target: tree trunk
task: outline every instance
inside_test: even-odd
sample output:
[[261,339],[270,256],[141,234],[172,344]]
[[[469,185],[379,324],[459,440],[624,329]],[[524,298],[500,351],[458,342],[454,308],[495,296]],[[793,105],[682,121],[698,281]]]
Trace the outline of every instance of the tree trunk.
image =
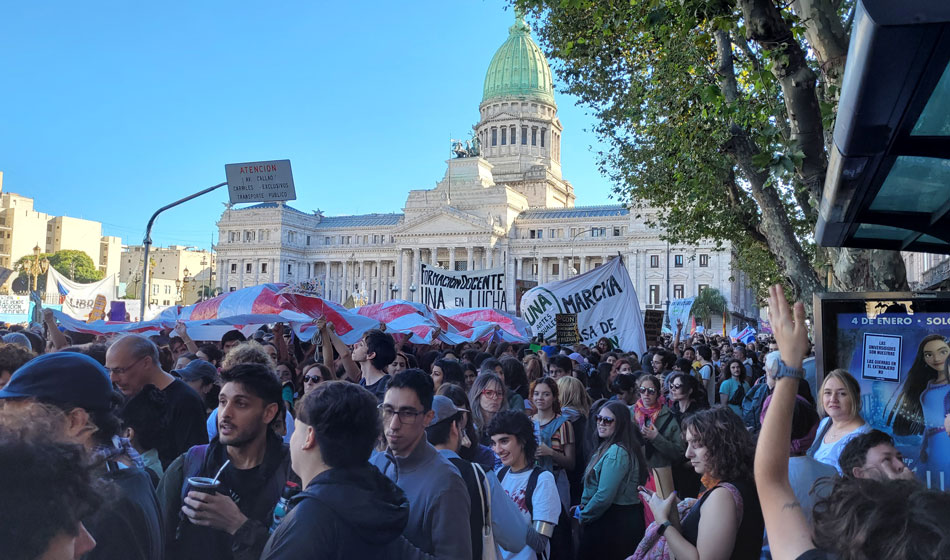
[[805,28],[805,35],[808,43],[814,50],[819,61],[823,75],[827,84],[840,88],[847,56],[849,38],[844,26],[838,16],[833,0],[793,0],[791,6]]
[[883,291],[908,291],[909,287],[906,278],[906,270],[904,262],[899,252],[895,251],[842,248],[829,248],[829,254],[832,259],[832,290],[844,292]]

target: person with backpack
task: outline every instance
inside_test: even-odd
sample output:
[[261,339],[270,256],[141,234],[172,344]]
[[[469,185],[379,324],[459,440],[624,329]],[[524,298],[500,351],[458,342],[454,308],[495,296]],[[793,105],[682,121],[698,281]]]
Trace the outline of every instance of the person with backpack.
[[716,380],[716,365],[713,361],[713,351],[708,345],[700,345],[696,347],[696,352],[700,366],[697,370],[698,375],[702,380],[702,391],[707,400],[708,405],[711,406],[716,402],[715,396]]
[[719,389],[720,399],[720,404],[726,405],[741,418],[742,416],[742,409],[741,405],[744,397],[749,392],[750,388],[746,380],[746,367],[739,359],[734,359],[727,363],[725,371],[729,374],[729,378],[723,381]]
[[494,450],[504,465],[496,472],[504,490],[521,511],[523,518],[533,525],[527,536],[527,545],[519,550],[502,550],[502,559],[507,560],[532,560],[549,557],[550,549],[549,541],[553,534],[562,509],[554,477],[551,473],[533,465],[538,444],[535,435],[533,422],[521,412],[508,410],[498,413],[488,425],[487,432],[491,438]]
[[628,408],[618,401],[610,401],[603,406],[596,415],[597,434],[600,444],[592,456],[583,476],[584,488],[580,505],[573,509],[583,528],[579,558],[612,560],[625,558],[634,552],[644,533],[644,509],[638,494],[638,488],[647,481],[648,467],[638,434],[630,416]]
[[[283,413],[281,382],[267,366],[260,364],[240,364],[221,372],[222,386],[219,396],[217,423],[218,433],[210,444],[194,446],[171,463],[161,479],[158,491],[164,517],[168,558],[187,560],[259,558],[268,538],[274,509],[291,474],[291,459],[288,447],[269,426],[278,413]],[[212,494],[196,490],[189,480],[195,477],[213,478],[217,475],[220,486]]]
[[458,455],[467,421],[465,409],[457,407],[449,397],[437,394],[433,399],[432,409],[435,415],[426,430],[426,438],[435,449],[458,469],[469,492],[472,506],[470,520],[472,538],[473,560],[497,559],[499,551],[495,545],[507,550],[520,550],[526,546],[526,534],[531,529],[518,508],[506,495],[493,471],[486,471],[477,463],[467,461]]

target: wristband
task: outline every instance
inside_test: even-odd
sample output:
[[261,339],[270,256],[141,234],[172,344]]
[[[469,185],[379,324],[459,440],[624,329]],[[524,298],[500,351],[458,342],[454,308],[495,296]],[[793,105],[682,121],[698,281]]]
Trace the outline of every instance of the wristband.
[[543,536],[550,538],[553,534],[555,526],[554,524],[544,521],[538,520],[534,522],[533,526],[536,531]]
[[801,368],[793,368],[788,366],[779,358],[778,365],[778,370],[774,376],[776,380],[787,377],[799,379],[804,379],[804,370]]
[[663,522],[659,527],[656,534],[659,536],[663,536],[667,528],[671,526],[671,523],[668,519],[667,521]]

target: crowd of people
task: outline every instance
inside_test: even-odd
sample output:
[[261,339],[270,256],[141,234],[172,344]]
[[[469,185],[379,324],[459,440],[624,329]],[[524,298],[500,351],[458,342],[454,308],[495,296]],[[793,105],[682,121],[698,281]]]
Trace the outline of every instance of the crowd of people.
[[193,341],[183,323],[168,332],[101,337],[63,331],[48,311],[43,324],[6,327],[0,351],[0,557],[13,560],[110,559],[276,559],[342,558],[475,559],[781,559],[950,558],[949,495],[920,485],[887,434],[870,428],[862,416],[859,383],[845,370],[831,371],[816,388],[806,381],[802,363],[811,352],[801,304],[790,308],[780,287],[774,287],[769,301],[774,338],[744,344],[716,335],[674,333],[651,342],[645,355],[625,351],[604,337],[591,346],[495,342],[416,345],[374,328],[349,347],[337,336],[333,324],[320,320],[314,340],[302,340],[282,324],[263,326],[248,337],[234,329],[215,341]]

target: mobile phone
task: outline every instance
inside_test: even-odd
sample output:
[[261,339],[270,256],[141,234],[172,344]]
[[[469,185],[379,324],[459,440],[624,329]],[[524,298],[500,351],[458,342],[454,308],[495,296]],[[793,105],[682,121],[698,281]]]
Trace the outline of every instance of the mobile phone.
[[644,420],[644,425],[645,427],[649,427],[652,425],[652,421],[650,417],[648,415]]

